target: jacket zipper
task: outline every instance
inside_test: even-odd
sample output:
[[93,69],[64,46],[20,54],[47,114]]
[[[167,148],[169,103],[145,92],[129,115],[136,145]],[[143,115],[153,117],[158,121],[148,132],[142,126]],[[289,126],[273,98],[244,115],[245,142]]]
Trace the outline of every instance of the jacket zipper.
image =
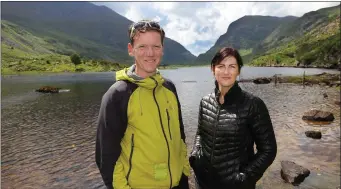
[[158,85],[157,81],[152,77],[150,78],[154,80],[156,85],[153,90],[153,95],[155,103],[156,103],[159,115],[160,122],[162,129],[164,137],[166,141],[168,153],[168,166],[170,177],[170,189],[172,188],[172,176],[170,168],[170,152],[169,145],[164,129],[161,116],[159,105],[157,102],[155,94],[156,89]]
[[129,160],[129,168],[126,178],[127,178],[127,182],[128,180],[131,172],[132,166],[132,159],[134,147],[134,134],[132,134],[131,141],[131,150]]
[[167,115],[168,127],[170,138],[172,141],[172,137],[170,127],[170,118],[169,113],[167,108],[166,111]]
[[218,111],[217,116],[215,122],[214,128],[214,132],[213,145],[211,154],[210,161],[212,163],[215,146],[216,138],[216,133],[219,121],[220,107],[219,105],[218,107]]

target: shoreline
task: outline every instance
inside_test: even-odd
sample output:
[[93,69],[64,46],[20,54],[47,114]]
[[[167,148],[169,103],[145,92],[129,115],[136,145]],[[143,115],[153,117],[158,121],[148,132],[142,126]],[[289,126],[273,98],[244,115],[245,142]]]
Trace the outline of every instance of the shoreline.
[[275,83],[273,84],[290,83],[297,84],[305,86],[320,85],[340,88],[340,84],[341,74],[339,73],[335,73],[335,74],[323,72],[323,73],[311,75],[290,76],[284,76],[275,74],[274,76],[270,77],[261,77],[250,79],[243,79],[239,81],[241,83],[252,82],[256,84],[264,84]]
[[[315,66],[258,66],[250,65],[250,67],[269,67],[278,68],[276,67],[283,68],[305,68],[310,69],[308,68],[319,69],[325,69],[332,70],[336,70],[340,71],[341,69],[341,68],[337,67],[331,67]],[[244,66],[248,66],[247,64]]]
[[[120,69],[100,71],[91,70],[79,71],[70,71],[72,70],[64,71],[22,71],[18,72],[6,71],[4,72],[2,69],[1,75],[4,76],[9,76],[28,75],[40,75],[49,74],[76,73],[88,73],[88,72],[92,73],[111,72],[117,71],[123,68],[120,68]],[[245,67],[259,67],[259,68],[263,67],[282,68],[295,68],[314,69],[322,69],[339,71],[341,70],[337,68],[317,67],[307,67],[287,66],[250,66],[246,64]],[[206,65],[166,65],[168,66],[161,65],[157,68],[160,70],[171,69],[185,68],[196,67],[202,67],[211,66],[208,64]]]

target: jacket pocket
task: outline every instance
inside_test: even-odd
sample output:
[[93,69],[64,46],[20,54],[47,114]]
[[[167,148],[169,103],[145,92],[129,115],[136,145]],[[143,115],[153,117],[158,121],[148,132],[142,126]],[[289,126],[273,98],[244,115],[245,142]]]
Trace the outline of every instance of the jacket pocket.
[[167,116],[167,121],[169,134],[171,141],[172,139],[172,138],[170,126],[170,116],[167,108],[166,110]]
[[131,139],[131,150],[129,158],[129,167],[128,172],[126,178],[128,182],[129,178],[132,168],[132,160],[134,148],[134,134],[132,134]]

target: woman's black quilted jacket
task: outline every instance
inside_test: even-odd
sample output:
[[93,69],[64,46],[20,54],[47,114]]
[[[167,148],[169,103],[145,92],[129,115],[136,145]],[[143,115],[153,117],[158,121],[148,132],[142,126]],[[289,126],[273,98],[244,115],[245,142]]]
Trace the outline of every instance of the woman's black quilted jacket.
[[[276,141],[272,124],[267,107],[261,99],[253,95],[242,90],[236,82],[225,96],[224,104],[218,103],[219,92],[216,87],[214,92],[202,98],[200,104],[198,129],[193,150],[190,161],[197,178],[202,186],[211,189],[227,188],[232,189],[244,189],[255,188],[256,182],[260,179],[267,168],[271,165],[275,158],[277,150]],[[240,173],[244,173],[245,177],[242,181],[238,180]],[[254,150],[254,144],[256,144],[256,150]]]

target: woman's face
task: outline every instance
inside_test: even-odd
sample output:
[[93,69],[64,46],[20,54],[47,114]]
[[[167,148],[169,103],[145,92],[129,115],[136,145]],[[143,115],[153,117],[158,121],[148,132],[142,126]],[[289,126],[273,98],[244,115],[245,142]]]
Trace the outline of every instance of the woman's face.
[[212,66],[212,71],[214,75],[216,80],[221,87],[232,87],[232,86],[235,82],[237,77],[239,74],[239,70],[236,58],[232,56],[227,56],[229,57],[224,58],[221,62],[213,67]]

